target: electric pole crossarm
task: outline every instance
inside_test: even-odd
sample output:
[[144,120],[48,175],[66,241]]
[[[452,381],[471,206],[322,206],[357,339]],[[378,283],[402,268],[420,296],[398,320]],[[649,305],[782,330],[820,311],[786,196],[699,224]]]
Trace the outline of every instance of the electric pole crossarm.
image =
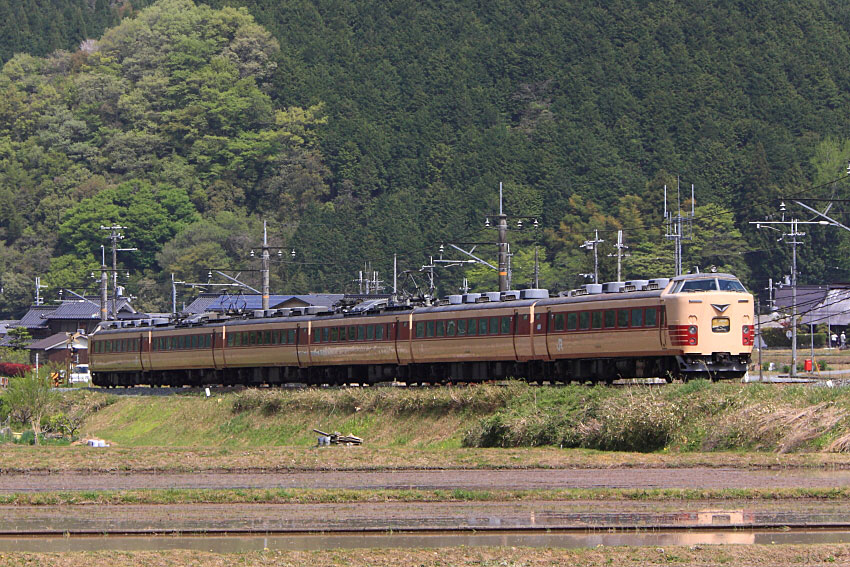
[[469,256],[479,263],[486,265],[492,269],[497,270],[498,268],[490,263],[469,252],[468,252],[457,246],[453,244],[448,244],[453,248]]
[[260,294],[260,292],[254,288],[220,271],[216,270],[216,272],[227,279],[232,281],[241,286],[246,288],[255,293]]
[[[850,232],[850,228],[823,213],[799,201],[795,201],[796,204],[822,217],[834,225],[842,228]],[[819,221],[818,224],[822,224]]]

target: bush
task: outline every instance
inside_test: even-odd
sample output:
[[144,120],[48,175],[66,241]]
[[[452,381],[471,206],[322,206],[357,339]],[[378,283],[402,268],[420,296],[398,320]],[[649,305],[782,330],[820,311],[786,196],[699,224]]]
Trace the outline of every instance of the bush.
[[18,377],[22,376],[34,368],[34,366],[26,364],[22,364],[7,362],[0,362],[0,375],[14,377]]
[[[766,328],[761,330],[762,337],[769,348],[790,348],[792,340],[786,336],[787,329],[783,328]],[[827,333],[816,333],[814,336],[814,347],[819,348],[827,346]],[[797,338],[799,346],[811,345],[811,334],[798,332]]]

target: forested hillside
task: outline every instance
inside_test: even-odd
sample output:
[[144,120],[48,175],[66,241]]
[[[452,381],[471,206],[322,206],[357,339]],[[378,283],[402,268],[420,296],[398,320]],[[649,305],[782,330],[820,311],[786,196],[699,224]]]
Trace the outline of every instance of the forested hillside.
[[[0,0],[0,14],[7,14],[0,41],[5,64],[0,75],[0,264],[3,291],[0,310],[18,314],[32,295],[34,276],[46,276],[51,296],[62,286],[79,291],[94,286],[89,273],[100,265],[101,224],[118,222],[127,227],[123,246],[141,249],[120,256],[130,275],[127,286],[148,309],[166,307],[171,273],[184,280],[205,282],[209,269],[257,269],[249,253],[261,237],[261,221],[268,220],[274,245],[297,252],[275,265],[274,288],[282,292],[342,290],[367,260],[389,281],[394,252],[402,269],[418,270],[443,243],[493,240],[495,234],[483,228],[484,215],[498,210],[498,181],[504,181],[507,214],[540,219],[541,228],[511,232],[515,286],[528,285],[535,245],[543,255],[542,284],[553,289],[577,285],[592,267],[592,256],[578,246],[599,231],[603,279],[613,279],[615,230],[623,228],[631,256],[623,262],[626,278],[670,274],[673,250],[663,234],[663,185],[674,195],[679,176],[685,203],[693,183],[697,195],[694,240],[685,244],[685,264],[733,270],[755,288],[788,272],[788,247],[746,223],[777,212],[780,196],[848,196],[848,181],[842,181],[850,154],[850,7],[836,1],[543,3],[517,2],[216,1],[207,5],[178,0],[111,3],[72,0],[34,5],[17,0]],[[800,253],[803,281],[850,279],[850,238],[836,228],[811,228]],[[437,272],[442,293],[454,290],[465,274],[478,288],[494,288],[496,278],[487,269],[454,267]]]

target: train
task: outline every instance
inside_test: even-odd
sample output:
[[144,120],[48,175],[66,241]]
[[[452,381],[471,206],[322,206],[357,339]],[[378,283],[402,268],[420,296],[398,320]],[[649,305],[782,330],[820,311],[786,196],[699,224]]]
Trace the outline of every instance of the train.
[[665,278],[594,284],[552,297],[546,289],[459,295],[420,305],[383,298],[341,303],[333,308],[311,307],[256,311],[232,314],[211,313],[178,322],[165,319],[106,322],[90,336],[89,357],[93,384],[103,387],[258,386],[372,384],[395,381],[411,385],[479,382],[514,378],[534,383],[591,382],[609,383],[623,378],[708,379],[741,378],[747,373],[755,338],[754,300],[734,274],[704,273]]

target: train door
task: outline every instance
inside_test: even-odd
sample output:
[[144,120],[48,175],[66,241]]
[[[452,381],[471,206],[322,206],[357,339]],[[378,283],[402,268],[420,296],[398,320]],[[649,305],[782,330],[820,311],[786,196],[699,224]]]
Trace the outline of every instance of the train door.
[[298,323],[296,326],[296,349],[298,365],[301,368],[305,368],[309,366],[309,326],[302,323]]
[[221,331],[215,330],[213,332],[213,340],[212,344],[213,356],[213,364],[215,369],[223,369],[226,365],[226,327],[222,325]]
[[533,305],[526,309],[521,310],[515,309],[513,315],[513,339],[515,359],[521,362],[527,361],[533,358],[534,351],[531,318],[534,310]]
[[412,314],[405,317],[400,317],[396,318],[396,341],[395,339],[397,357],[399,365],[406,365],[412,362],[411,349],[411,334]]
[[395,360],[396,364],[400,363],[398,345],[397,341],[399,330],[400,324],[397,318],[395,320],[387,325],[388,329],[388,334],[387,339],[392,342],[393,347],[393,351],[395,355]]
[[546,308],[541,307],[534,310],[533,317],[533,327],[534,355],[535,359],[551,360],[551,356],[548,346],[548,334],[550,326],[550,321],[552,317],[550,311]]
[[668,333],[666,315],[666,310],[664,306],[660,306],[659,309],[658,320],[659,338],[662,349],[666,349],[668,346]]
[[152,332],[149,330],[142,334],[141,345],[140,359],[142,371],[147,371],[151,370],[151,352],[152,348],[151,344],[152,340]]

